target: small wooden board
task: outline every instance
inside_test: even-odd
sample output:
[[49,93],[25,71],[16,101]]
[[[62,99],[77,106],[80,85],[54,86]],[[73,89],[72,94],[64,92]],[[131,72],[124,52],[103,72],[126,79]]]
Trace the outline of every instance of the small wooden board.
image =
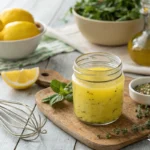
[[[53,93],[51,89],[52,88],[47,88],[40,91],[36,94],[36,101],[37,105],[41,112],[43,112],[45,116],[46,116],[55,124],[69,134],[80,141],[81,142],[90,147],[97,150],[117,150],[130,144],[146,138],[150,131],[146,130],[135,134],[131,134],[124,136],[114,137],[110,139],[106,139],[104,138],[107,132],[109,132],[116,127],[126,128],[130,128],[133,124],[138,124],[143,122],[144,120],[137,119],[135,111],[137,104],[133,102],[129,96],[128,89],[128,85],[132,78],[126,77],[125,86],[124,96],[123,113],[119,120],[114,123],[110,125],[104,126],[93,126],[87,125],[79,121],[75,116],[73,110],[73,104],[66,101],[58,103],[55,107],[52,108],[49,104],[43,103],[42,104],[42,99],[45,98]],[[44,71],[44,69],[41,73],[45,72],[52,75],[53,76],[40,77],[38,83],[39,81],[42,86],[42,81],[46,86],[45,82],[50,82],[51,79],[58,79],[57,77],[59,76],[59,80],[63,81],[67,81],[65,79],[56,72],[54,71],[48,70]],[[100,138],[96,135],[99,135],[103,138]]]

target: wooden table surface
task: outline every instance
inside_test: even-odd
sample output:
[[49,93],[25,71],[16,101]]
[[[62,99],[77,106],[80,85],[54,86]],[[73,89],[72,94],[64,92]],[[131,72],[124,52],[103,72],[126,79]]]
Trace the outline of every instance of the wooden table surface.
[[[36,141],[32,142],[26,142],[10,135],[2,128],[2,125],[0,125],[0,150],[15,150],[13,149],[20,150],[92,150],[81,143],[57,127],[50,121],[48,120],[44,128],[49,132],[45,135],[41,135]],[[53,27],[58,27],[67,25],[61,20],[70,7],[74,4],[76,0],[1,0],[0,5],[0,10],[12,7],[18,7],[23,8],[29,11],[34,15],[35,19],[43,22],[47,25]],[[66,78],[70,79],[72,72],[72,68],[73,62],[76,57],[81,54],[78,52],[67,53],[67,54],[63,53],[52,57],[45,61],[33,66],[27,66],[32,67],[39,66],[40,68],[53,69],[60,73]],[[27,104],[32,107],[36,114],[38,110],[35,104],[34,96],[36,92],[42,89],[36,85],[34,87],[24,91],[16,91],[9,87],[4,83],[0,76],[0,99],[15,101],[19,101]],[[134,144],[123,149],[124,150],[150,150],[150,143],[147,139],[142,141]],[[73,18],[68,16],[69,23],[73,23]]]

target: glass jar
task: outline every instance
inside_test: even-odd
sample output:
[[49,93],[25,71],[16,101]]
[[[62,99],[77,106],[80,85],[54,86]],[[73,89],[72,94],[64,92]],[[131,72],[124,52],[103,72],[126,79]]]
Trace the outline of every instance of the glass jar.
[[85,123],[93,125],[104,125],[109,124],[117,120],[120,116],[122,112],[123,95],[124,83],[124,76],[122,72],[122,63],[120,59],[116,56],[112,54],[106,53],[96,52],[94,53],[90,53],[82,55],[75,60],[73,68],[74,69],[74,73],[72,77],[73,88],[74,108],[75,115],[76,115],[78,119]]
[[139,33],[138,33],[129,41],[128,46],[128,51],[132,60],[136,63],[140,65],[146,66],[150,66],[150,1],[148,0],[142,0],[141,3],[142,7],[141,12],[143,14],[145,22],[145,25],[143,31],[142,31]]

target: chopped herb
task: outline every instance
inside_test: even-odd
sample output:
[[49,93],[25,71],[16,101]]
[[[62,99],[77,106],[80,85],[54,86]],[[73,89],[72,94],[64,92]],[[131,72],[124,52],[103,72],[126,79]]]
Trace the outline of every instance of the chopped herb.
[[[106,133],[106,138],[109,139],[113,136],[119,136],[123,135],[123,136],[133,133],[135,133],[146,130],[150,130],[150,119],[149,119],[144,122],[146,123],[140,124],[133,124],[129,129],[125,128],[115,128],[111,131],[113,132]],[[143,119],[143,117],[150,117],[150,106],[146,105],[142,105],[140,104],[138,105],[137,106],[137,107],[135,111],[137,113],[136,115],[138,119]],[[150,138],[150,135],[149,136]]]
[[137,85],[134,89],[136,92],[147,95],[150,95],[150,83],[144,83],[146,84]]
[[113,132],[117,135],[119,135],[121,131],[121,129],[120,128],[117,128],[113,129]]
[[123,135],[126,135],[128,133],[128,129],[127,128],[123,128],[121,131]]
[[128,129],[126,128],[121,128],[123,129],[119,128],[115,128],[114,130],[113,128],[113,132],[117,135],[121,134],[124,135],[128,133]]
[[111,134],[109,133],[107,133],[106,136],[107,139],[110,139],[111,138]]
[[143,127],[142,125],[140,128],[141,131],[144,131],[145,129],[144,125]]
[[145,125],[146,129],[150,129],[150,120],[146,121]]
[[133,125],[131,129],[131,131],[136,132],[140,131],[139,130],[139,126],[137,125]]
[[138,108],[134,111],[137,113],[136,116],[138,119],[142,119],[144,117],[150,117],[150,106],[146,105],[142,105],[140,104],[136,107]]
[[97,137],[100,139],[101,137],[98,133]]

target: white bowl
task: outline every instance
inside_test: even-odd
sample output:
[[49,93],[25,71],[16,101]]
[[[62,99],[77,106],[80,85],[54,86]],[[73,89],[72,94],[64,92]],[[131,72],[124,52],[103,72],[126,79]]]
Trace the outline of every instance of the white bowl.
[[137,33],[141,31],[144,27],[144,23],[143,18],[133,20],[125,21],[107,21],[97,20],[86,18],[73,11],[74,16],[79,29],[85,38],[92,43],[97,44],[105,45],[110,46],[114,46],[127,44],[130,39]]
[[150,95],[145,95],[137,92],[133,89],[138,85],[145,84],[146,83],[150,83],[150,77],[140,77],[142,78],[138,78],[131,81],[129,85],[129,94],[132,99],[136,102],[141,104],[150,105]]
[[33,52],[37,47],[40,42],[42,35],[45,33],[46,29],[45,25],[41,24],[43,23],[36,22],[36,24],[40,31],[40,32],[41,33],[36,36],[29,38],[21,40],[4,41],[0,41],[0,58],[10,60],[15,60],[24,58]]

